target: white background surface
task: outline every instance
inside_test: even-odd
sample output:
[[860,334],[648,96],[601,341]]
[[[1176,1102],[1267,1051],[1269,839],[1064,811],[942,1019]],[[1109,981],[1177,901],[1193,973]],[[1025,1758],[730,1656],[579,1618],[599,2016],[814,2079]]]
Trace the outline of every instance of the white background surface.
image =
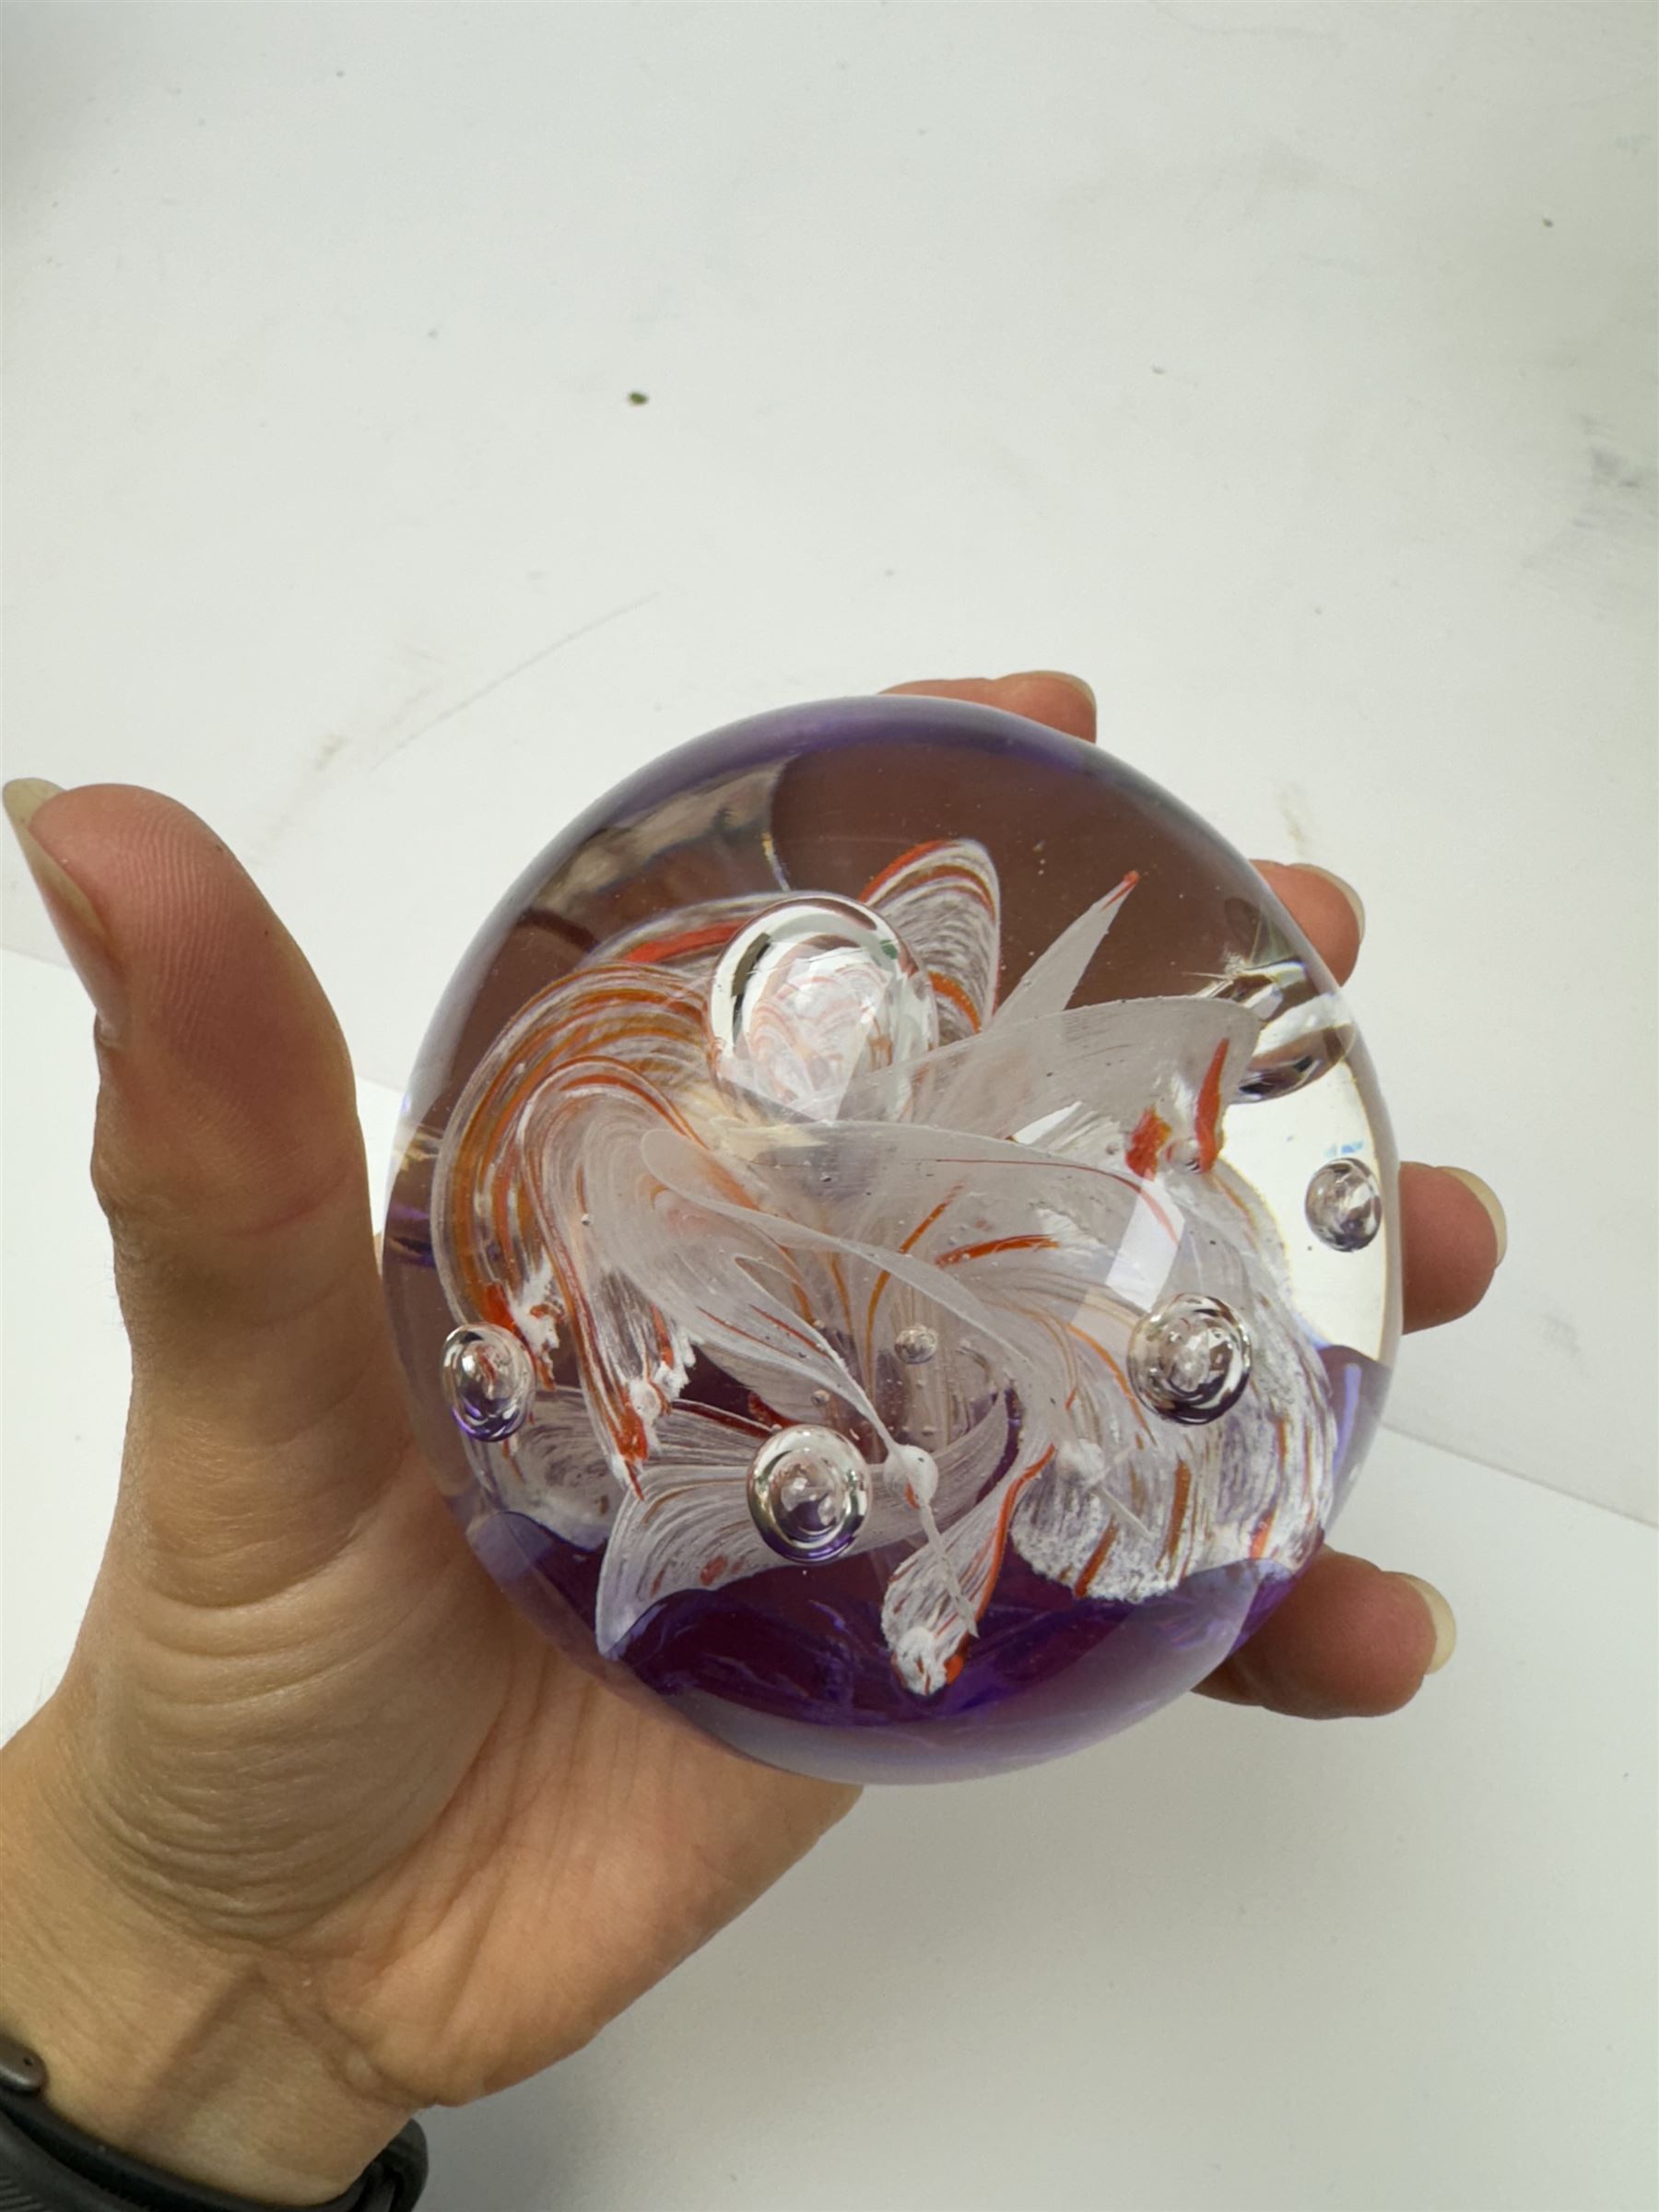
[[[1371,931],[1354,995],[1408,1154],[1479,1167],[1506,1197],[1512,1252],[1482,1315],[1406,1352],[1382,1440],[1343,1538],[1446,1586],[1464,1624],[1459,1656],[1406,1716],[1339,1730],[1187,1706],[1097,1754],[1005,1783],[880,1796],[752,1915],[563,2070],[434,2127],[438,2212],[683,2207],[1594,2207],[1653,2206],[1653,26],[1643,6],[827,6],[16,7],[6,9],[6,772],[149,782],[195,805],[247,859],[340,1005],[381,1148],[418,1032],[467,937],[509,877],[578,807],[655,749],[747,711],[924,675],[1069,665],[1097,681],[1105,740],[1257,853],[1320,859],[1361,883]],[[121,1422],[122,1347],[84,1164],[94,1071],[74,985],[6,853],[5,1717],[15,1724],[55,1678],[102,1540]]]

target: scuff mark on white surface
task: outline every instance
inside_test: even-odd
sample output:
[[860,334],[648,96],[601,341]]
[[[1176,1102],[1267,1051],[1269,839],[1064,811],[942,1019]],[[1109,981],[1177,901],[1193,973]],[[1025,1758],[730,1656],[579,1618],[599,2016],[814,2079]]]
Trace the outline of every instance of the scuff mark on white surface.
[[1278,813],[1284,825],[1290,850],[1299,862],[1315,859],[1316,846],[1308,825],[1309,797],[1300,786],[1292,783],[1278,786],[1275,794]]
[[501,672],[395,741],[381,758],[390,758],[460,715],[572,643],[663,596],[660,592],[652,592],[615,608],[562,635]]
[[1651,601],[1652,562],[1659,478],[1651,461],[1629,454],[1592,418],[1582,423],[1589,440],[1586,456],[1587,484],[1575,509],[1521,562],[1522,570],[1583,594],[1601,616],[1612,618]]
[[1542,1332],[1547,1343],[1574,1362],[1583,1362],[1583,1345],[1578,1326],[1565,1315],[1553,1312],[1545,1312],[1541,1321]]

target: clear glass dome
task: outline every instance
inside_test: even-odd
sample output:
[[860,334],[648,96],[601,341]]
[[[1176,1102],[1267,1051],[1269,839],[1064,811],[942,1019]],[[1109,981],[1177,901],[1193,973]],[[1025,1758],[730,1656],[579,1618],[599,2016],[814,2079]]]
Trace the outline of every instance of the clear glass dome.
[[1396,1158],[1371,1066],[1333,980],[1255,871],[1182,806],[1100,750],[992,709],[908,696],[795,706],[708,735],[643,770],[559,837],[511,890],[472,946],[430,1026],[405,1106],[384,1241],[385,1286],[420,1438],[479,1559],[542,1628],[586,1665],[771,1764],[855,1781],[995,1772],[1073,1749],[1148,1712],[1197,1682],[1258,1625],[1318,1547],[1375,1426],[1398,1333]]

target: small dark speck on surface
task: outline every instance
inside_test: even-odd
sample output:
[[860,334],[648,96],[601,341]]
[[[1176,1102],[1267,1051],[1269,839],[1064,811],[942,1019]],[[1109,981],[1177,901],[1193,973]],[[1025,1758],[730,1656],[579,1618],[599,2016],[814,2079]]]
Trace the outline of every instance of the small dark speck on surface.
[[1162,366],[1154,364],[1151,368],[1151,373],[1158,376],[1163,376],[1166,372],[1166,369]]
[[440,326],[435,325],[429,328],[426,334],[428,339],[436,339],[440,334]]
[[343,79],[347,73],[342,69],[338,69],[334,73],[336,80]]
[[1546,228],[1554,228],[1553,218],[1544,218],[1542,220],[1542,226]]
[[1558,1313],[1547,1312],[1542,1318],[1543,1332],[1547,1340],[1568,1358],[1575,1360],[1582,1358],[1582,1342],[1578,1329],[1570,1319]]
[[628,402],[630,406],[641,406],[648,404],[649,395],[643,392],[635,390],[628,393]]
[[1590,454],[1592,478],[1595,484],[1627,491],[1641,492],[1648,490],[1652,484],[1652,473],[1640,463],[1630,461],[1613,449],[1593,445]]

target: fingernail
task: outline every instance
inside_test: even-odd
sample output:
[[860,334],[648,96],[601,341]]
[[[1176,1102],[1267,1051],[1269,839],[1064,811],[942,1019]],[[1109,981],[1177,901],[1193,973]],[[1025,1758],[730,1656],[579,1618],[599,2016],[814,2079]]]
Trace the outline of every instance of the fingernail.
[[44,847],[30,826],[38,811],[63,788],[45,779],[27,778],[8,781],[0,795],[26,862],[52,923],[107,1032],[115,1032],[124,1013],[124,993],[107,932],[87,895],[59,862]]
[[1440,1671],[1451,1658],[1455,1649],[1457,1639],[1456,1620],[1449,1602],[1436,1587],[1422,1578],[1407,1573],[1400,1573],[1397,1578],[1408,1583],[1419,1594],[1430,1615],[1434,1630],[1433,1652],[1426,1671],[1430,1674]]
[[1083,678],[1069,671],[1052,669],[1031,669],[1012,672],[1002,679],[1006,681],[1023,678],[1043,677],[1062,682],[1071,687],[1084,698],[1092,710],[1097,705],[1096,695],[1091,686]]
[[1453,1167],[1445,1167],[1441,1171],[1450,1174],[1465,1184],[1479,1201],[1491,1221],[1497,1240],[1497,1263],[1501,1264],[1507,1253],[1507,1221],[1503,1208],[1497,1195],[1486,1182],[1472,1171]]
[[1329,883],[1344,896],[1352,910],[1361,939],[1364,935],[1366,927],[1366,914],[1364,905],[1359,894],[1347,880],[1328,869],[1304,862],[1297,864],[1306,872],[1316,875]]

